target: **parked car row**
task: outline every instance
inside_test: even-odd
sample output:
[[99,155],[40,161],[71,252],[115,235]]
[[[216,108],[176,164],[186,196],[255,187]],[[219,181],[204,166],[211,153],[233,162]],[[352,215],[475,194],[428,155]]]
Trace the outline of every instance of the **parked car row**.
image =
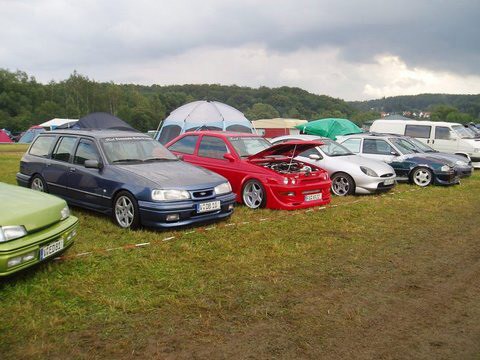
[[58,130],[39,134],[22,158],[16,178],[19,185],[38,192],[0,183],[0,201],[16,204],[18,211],[2,210],[0,229],[0,276],[7,275],[53,257],[71,245],[76,235],[78,219],[70,215],[67,203],[109,215],[120,228],[142,227],[167,228],[213,221],[229,217],[233,213],[235,201],[253,209],[264,207],[273,209],[292,210],[328,204],[332,193],[339,196],[390,191],[398,181],[406,181],[421,186],[458,184],[460,177],[471,176],[473,169],[472,162],[467,157],[442,153],[415,139],[402,135],[363,133],[341,137],[338,142],[318,136],[300,135],[282,136],[269,141],[255,134],[217,131],[187,132],[170,141],[165,147],[147,135],[136,132],[115,130]]

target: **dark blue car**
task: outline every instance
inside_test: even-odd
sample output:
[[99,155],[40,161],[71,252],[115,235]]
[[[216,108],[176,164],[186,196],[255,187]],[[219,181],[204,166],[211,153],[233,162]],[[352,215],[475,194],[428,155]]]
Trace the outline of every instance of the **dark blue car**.
[[155,227],[172,227],[224,218],[232,215],[235,199],[230,184],[225,178],[208,170],[191,165],[180,160],[155,140],[141,133],[111,130],[63,130],[40,134],[23,157],[20,164],[20,171],[16,177],[19,185],[58,195],[71,204],[111,215],[114,221],[122,228],[133,228],[141,225]]

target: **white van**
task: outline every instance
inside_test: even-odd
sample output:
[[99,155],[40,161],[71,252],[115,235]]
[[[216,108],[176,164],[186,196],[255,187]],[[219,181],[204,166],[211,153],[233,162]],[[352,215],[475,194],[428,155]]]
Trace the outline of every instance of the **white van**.
[[472,160],[472,165],[476,168],[480,168],[480,139],[474,139],[474,135],[472,131],[457,123],[429,121],[405,120],[375,120],[370,128],[370,132],[399,134],[413,137],[427,144],[431,147],[438,151],[466,156]]

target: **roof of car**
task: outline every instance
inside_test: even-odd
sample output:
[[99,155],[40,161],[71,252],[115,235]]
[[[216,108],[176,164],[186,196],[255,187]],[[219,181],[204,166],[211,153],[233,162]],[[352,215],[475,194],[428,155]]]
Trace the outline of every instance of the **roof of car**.
[[251,133],[236,132],[228,131],[220,131],[206,130],[203,130],[199,131],[185,132],[185,134],[194,135],[202,134],[205,135],[219,135],[225,137],[261,137],[260,135]]
[[111,130],[97,130],[99,129],[92,130],[66,129],[64,130],[58,130],[50,131],[43,134],[53,134],[84,136],[88,136],[96,138],[124,137],[143,137],[151,139],[148,135],[138,132],[133,131]]

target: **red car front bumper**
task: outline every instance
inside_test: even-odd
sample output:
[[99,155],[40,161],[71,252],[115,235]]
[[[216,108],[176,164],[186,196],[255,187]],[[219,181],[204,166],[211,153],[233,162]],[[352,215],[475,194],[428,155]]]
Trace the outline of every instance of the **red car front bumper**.
[[288,185],[270,184],[266,185],[267,199],[266,207],[271,209],[292,210],[325,205],[329,203],[331,199],[330,188],[331,184],[330,180],[318,182],[311,184],[301,184],[297,186]]

